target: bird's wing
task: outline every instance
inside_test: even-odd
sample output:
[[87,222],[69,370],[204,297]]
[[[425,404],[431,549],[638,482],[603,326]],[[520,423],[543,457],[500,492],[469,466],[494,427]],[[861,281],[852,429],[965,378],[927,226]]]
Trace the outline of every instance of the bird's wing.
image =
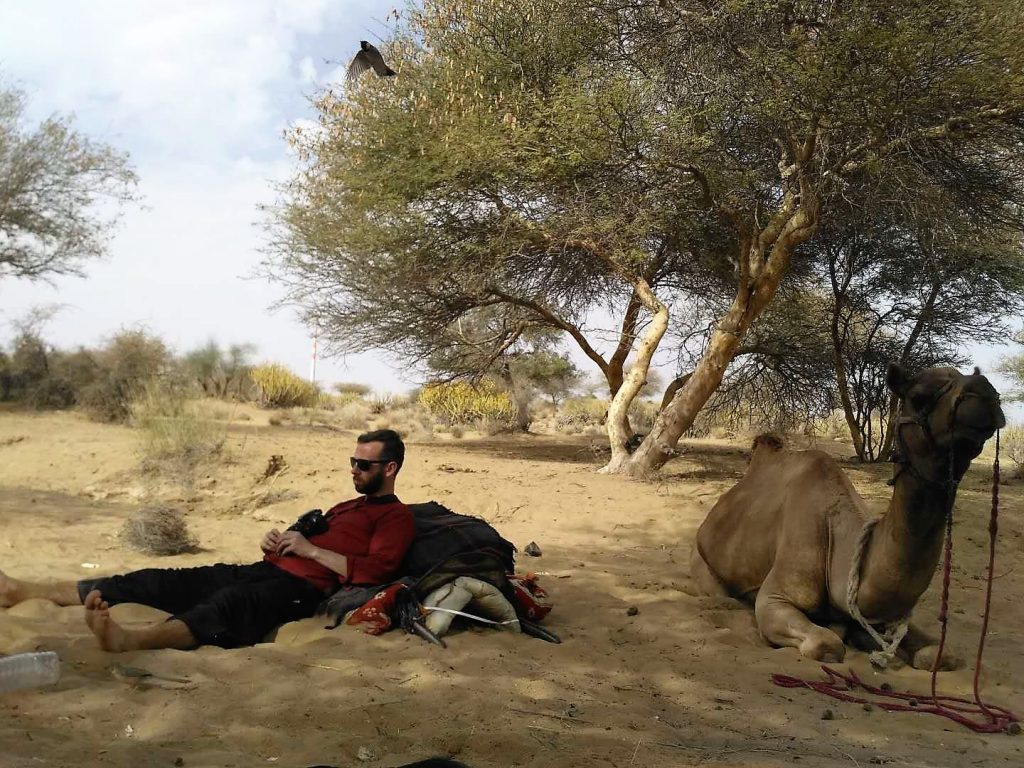
[[361,50],[353,58],[346,72],[346,81],[353,81],[373,66],[371,61],[366,52]]

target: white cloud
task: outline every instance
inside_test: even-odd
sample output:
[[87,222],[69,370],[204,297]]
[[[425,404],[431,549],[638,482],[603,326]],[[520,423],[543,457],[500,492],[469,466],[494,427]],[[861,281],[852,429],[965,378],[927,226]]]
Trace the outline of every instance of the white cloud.
[[[306,101],[329,71],[324,58],[343,59],[392,4],[375,0],[218,0],[214,3],[190,0],[159,4],[114,0],[84,2],[0,0],[0,78],[26,89],[35,118],[55,112],[74,113],[77,129],[130,152],[138,168],[146,208],[128,210],[112,243],[109,259],[89,266],[86,280],[61,279],[55,287],[8,281],[0,285],[0,340],[11,335],[7,324],[35,304],[59,303],[68,306],[50,324],[47,338],[60,346],[93,345],[123,327],[143,325],[182,351],[213,337],[222,343],[256,342],[263,357],[283,362],[302,374],[309,371],[310,337],[289,309],[270,313],[269,306],[281,295],[278,286],[250,277],[261,259],[260,205],[274,201],[273,181],[286,179],[293,163],[281,134],[285,126],[298,122],[313,127]],[[356,379],[386,390],[403,387],[393,370],[371,354],[318,365],[321,380]]]
[[86,3],[48,2],[5,2],[0,5],[0,66],[23,81],[45,108],[76,113],[82,123],[117,137],[135,136],[142,150],[206,161],[244,153],[273,151],[277,136],[260,130],[275,124],[282,99],[295,102],[311,81],[312,58],[297,62],[296,40],[320,30],[332,5],[326,0],[280,3],[273,0],[155,3],[106,1]]

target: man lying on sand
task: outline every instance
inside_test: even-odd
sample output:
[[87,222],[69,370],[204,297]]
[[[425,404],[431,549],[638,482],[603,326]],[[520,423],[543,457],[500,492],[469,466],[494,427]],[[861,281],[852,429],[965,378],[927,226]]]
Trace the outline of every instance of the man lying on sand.
[[[337,505],[322,516],[303,516],[299,523],[283,532],[273,529],[262,538],[263,561],[247,565],[220,564],[186,569],[146,569],[118,576],[76,582],[38,583],[19,581],[0,572],[0,607],[8,607],[31,598],[48,599],[62,606],[84,604],[86,622],[103,649],[112,652],[163,648],[190,649],[206,644],[229,648],[259,643],[280,624],[313,616],[322,599],[340,583],[375,586],[391,581],[415,535],[413,512],[394,495],[395,480],[404,460],[405,446],[394,430],[380,430],[360,435],[350,463],[355,490],[365,495]],[[122,627],[111,618],[108,606],[126,602],[140,603],[174,614],[166,621],[137,631]]]

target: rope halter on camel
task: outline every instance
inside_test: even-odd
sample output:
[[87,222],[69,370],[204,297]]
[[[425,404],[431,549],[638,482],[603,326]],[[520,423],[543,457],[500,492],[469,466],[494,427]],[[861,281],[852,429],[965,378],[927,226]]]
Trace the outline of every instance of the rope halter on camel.
[[864,554],[873,531],[882,518],[876,518],[866,522],[861,530],[851,564],[846,595],[848,614],[859,623],[862,627],[879,646],[878,650],[872,651],[869,655],[870,663],[879,668],[886,668],[893,657],[908,631],[910,615],[908,614],[899,621],[887,623],[883,632],[879,633],[866,619],[857,605]]

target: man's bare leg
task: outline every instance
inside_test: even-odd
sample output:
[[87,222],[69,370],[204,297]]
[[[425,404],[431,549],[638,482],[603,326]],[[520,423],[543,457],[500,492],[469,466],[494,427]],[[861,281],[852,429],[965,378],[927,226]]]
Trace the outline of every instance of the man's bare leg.
[[81,605],[82,601],[79,595],[77,582],[61,582],[39,583],[16,580],[0,571],[0,608],[7,608],[29,599],[42,599],[49,600],[61,606]]
[[93,590],[87,595],[84,603],[86,623],[97,638],[102,649],[113,652],[170,648],[185,650],[192,649],[200,645],[185,622],[174,619],[151,626],[141,630],[128,630],[114,621],[109,612],[109,606],[98,590]]

